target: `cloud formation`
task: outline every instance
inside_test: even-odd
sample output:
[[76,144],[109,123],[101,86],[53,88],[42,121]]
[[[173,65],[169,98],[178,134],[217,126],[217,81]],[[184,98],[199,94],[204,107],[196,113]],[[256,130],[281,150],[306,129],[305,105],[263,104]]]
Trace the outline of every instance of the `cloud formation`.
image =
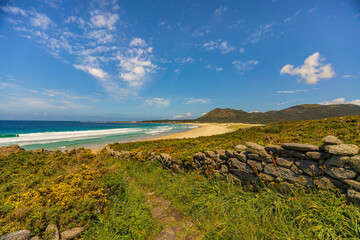
[[187,98],[187,100],[184,104],[200,103],[207,103],[211,101],[211,99],[201,98],[202,99],[191,98]]
[[144,104],[148,106],[165,107],[170,105],[170,103],[169,99],[161,98],[155,98],[151,99],[148,99],[144,101]]
[[327,79],[331,78],[335,76],[335,73],[330,63],[325,65],[320,62],[325,60],[325,58],[320,59],[320,55],[319,52],[315,52],[315,53],[306,58],[303,65],[294,68],[294,66],[290,64],[285,65],[280,71],[280,74],[285,74],[296,75],[300,76],[301,79],[305,80],[306,85],[307,84],[315,84],[321,79]]
[[220,39],[216,41],[212,41],[206,42],[201,46],[207,51],[214,50],[214,49],[218,49],[221,53],[221,54],[225,54],[233,51],[237,48],[236,47],[229,45],[227,41],[223,41]]
[[356,99],[351,101],[346,102],[346,99],[344,98],[337,98],[330,101],[327,101],[319,103],[319,104],[324,105],[331,105],[344,104],[348,104],[359,105],[360,107],[360,99]]
[[182,115],[178,115],[171,117],[174,119],[189,118],[193,117],[191,116],[193,115],[189,112],[187,113],[186,113]]
[[235,67],[237,70],[241,71],[245,71],[252,70],[259,62],[255,60],[249,60],[245,62],[239,61],[233,61],[232,63]]
[[262,25],[251,34],[248,36],[247,41],[249,43],[255,44],[266,38],[267,38],[273,35],[272,30],[274,29],[272,29],[275,23],[269,23],[271,24]]

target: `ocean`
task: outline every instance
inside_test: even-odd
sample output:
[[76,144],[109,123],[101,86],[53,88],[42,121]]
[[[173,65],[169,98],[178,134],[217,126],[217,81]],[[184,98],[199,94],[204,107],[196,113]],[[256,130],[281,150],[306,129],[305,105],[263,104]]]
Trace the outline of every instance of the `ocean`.
[[127,142],[162,136],[185,131],[197,127],[192,125],[176,124],[137,123],[124,123],[102,122],[66,121],[12,121],[0,120],[0,146],[4,146],[16,144],[28,150],[33,150],[42,147],[49,150],[57,149],[62,150],[71,149],[75,147],[87,147],[104,146],[107,144],[115,142]]

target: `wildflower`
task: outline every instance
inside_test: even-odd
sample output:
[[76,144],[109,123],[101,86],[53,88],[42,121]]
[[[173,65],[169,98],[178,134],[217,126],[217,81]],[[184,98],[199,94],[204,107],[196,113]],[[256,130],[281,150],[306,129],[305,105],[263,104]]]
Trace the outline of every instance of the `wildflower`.
[[118,197],[113,198],[116,200],[117,198]]
[[123,203],[124,204],[126,204],[125,200]]

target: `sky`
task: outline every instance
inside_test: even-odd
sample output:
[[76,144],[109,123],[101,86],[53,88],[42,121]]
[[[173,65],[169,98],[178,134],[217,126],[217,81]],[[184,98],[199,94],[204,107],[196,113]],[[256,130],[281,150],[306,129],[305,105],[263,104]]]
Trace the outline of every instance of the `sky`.
[[250,0],[246,1],[176,0],[131,0],[127,1],[73,0],[0,0],[0,120],[88,120],[92,121],[174,119],[197,118],[215,108],[228,108],[241,109],[247,112],[277,110],[300,104],[360,104],[360,2],[356,0]]

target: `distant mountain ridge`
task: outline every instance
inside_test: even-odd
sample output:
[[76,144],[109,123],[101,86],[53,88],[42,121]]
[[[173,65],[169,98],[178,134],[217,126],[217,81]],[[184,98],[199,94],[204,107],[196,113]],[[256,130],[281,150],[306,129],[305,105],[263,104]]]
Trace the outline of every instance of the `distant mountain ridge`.
[[246,112],[242,110],[237,110],[228,108],[224,109],[220,108],[217,108],[209,112],[203,116],[194,120],[197,122],[215,122],[222,123],[237,122],[241,123],[264,124],[272,122],[288,121],[307,120],[319,119],[323,118],[334,117],[340,117],[348,115],[355,115],[360,114],[360,106],[351,104],[326,105],[314,104],[303,104],[294,106],[284,109],[276,111],[258,112]]

